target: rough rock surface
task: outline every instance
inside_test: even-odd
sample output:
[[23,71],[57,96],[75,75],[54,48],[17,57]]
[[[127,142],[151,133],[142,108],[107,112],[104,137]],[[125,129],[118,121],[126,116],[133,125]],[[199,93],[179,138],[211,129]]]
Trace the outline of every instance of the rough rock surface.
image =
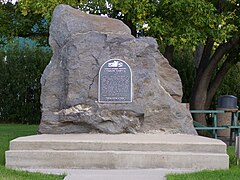
[[[181,80],[176,70],[171,67],[166,59],[159,53],[156,41],[152,38],[136,38],[131,35],[128,27],[119,20],[98,16],[86,14],[70,7],[65,5],[60,5],[54,10],[52,21],[50,28],[50,44],[53,50],[53,56],[50,62],[46,68],[41,79],[42,89],[41,99],[42,107],[42,117],[39,129],[39,133],[92,133],[96,132],[105,133],[124,133],[147,132],[156,132],[179,133],[196,134],[192,124],[192,119],[189,112],[181,103],[182,92]],[[124,60],[130,65],[133,75],[133,102],[126,104],[108,104],[98,103],[98,75],[101,65],[108,60],[117,58]]]

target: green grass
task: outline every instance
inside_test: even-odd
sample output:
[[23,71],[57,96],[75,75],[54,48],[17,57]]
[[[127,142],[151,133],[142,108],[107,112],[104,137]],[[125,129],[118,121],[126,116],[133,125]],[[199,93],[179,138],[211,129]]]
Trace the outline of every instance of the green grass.
[[[0,180],[33,180],[31,179],[38,180],[63,180],[64,176],[49,175],[37,173],[33,173],[20,171],[10,170],[12,169],[5,168],[5,153],[9,148],[9,141],[18,137],[36,134],[38,126],[36,125],[30,125],[10,124],[0,124]],[[206,170],[192,173],[180,174],[171,174],[167,175],[167,180],[224,180],[240,180],[240,167],[236,165],[234,157],[234,147],[228,147],[228,152],[230,160],[230,170],[213,170],[215,171]]]
[[232,168],[228,170],[224,170],[206,171],[208,170],[193,173],[187,174],[169,175],[167,175],[167,180],[239,180],[240,178],[240,169],[238,168]]
[[21,136],[24,136],[36,134],[38,126],[36,125],[31,125],[11,124],[0,124],[0,180],[51,180],[61,180],[65,177],[63,175],[59,176],[55,175],[49,175],[38,173],[33,173],[21,171],[12,170],[7,168],[5,168],[5,153],[9,148],[9,143],[11,140]]
[[208,180],[239,180],[240,178],[240,166],[238,166],[236,165],[236,161],[234,157],[234,153],[235,151],[234,147],[228,147],[227,151],[228,151],[229,158],[230,162],[230,168],[227,170],[205,170],[197,172],[192,173],[176,174],[171,174],[167,175],[167,180]]

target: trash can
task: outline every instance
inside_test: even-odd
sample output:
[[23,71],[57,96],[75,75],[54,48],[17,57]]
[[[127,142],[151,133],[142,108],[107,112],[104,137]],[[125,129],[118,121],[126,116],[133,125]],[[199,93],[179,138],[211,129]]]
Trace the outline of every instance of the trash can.
[[237,97],[230,95],[223,95],[225,96],[220,96],[217,101],[217,108],[226,109],[238,109],[237,102]]
[[[218,121],[218,125],[220,126],[229,125],[231,124],[231,120],[232,112],[234,112],[238,110],[237,101],[237,97],[236,97],[232,95],[225,95],[218,97],[217,102],[217,110],[223,110],[227,111],[224,113],[220,113],[217,115]],[[219,138],[226,142],[229,141],[230,133],[230,129],[226,129],[222,130],[218,130],[218,134]]]

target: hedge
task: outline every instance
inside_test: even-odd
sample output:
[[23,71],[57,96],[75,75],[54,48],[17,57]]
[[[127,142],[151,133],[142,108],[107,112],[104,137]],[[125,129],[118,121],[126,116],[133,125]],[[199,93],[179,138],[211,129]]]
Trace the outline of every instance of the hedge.
[[48,63],[51,56],[51,52],[49,48],[37,47],[33,45],[22,45],[18,43],[14,45],[10,45],[0,48],[0,122],[16,123],[31,124],[36,124],[40,122],[41,113],[40,106],[40,81],[41,75],[44,69]]

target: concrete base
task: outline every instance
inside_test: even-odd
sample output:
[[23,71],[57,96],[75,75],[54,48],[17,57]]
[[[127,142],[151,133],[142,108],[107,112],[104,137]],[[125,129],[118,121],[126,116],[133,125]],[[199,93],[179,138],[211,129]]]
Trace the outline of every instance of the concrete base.
[[53,169],[101,169],[105,168],[109,169],[150,168],[164,168],[197,169],[227,169],[229,165],[228,155],[226,153],[226,144],[219,140],[207,138],[199,136],[195,136],[179,134],[172,135],[158,134],[123,134],[117,135],[95,134],[77,134],[55,135],[45,134],[43,135],[38,135],[18,138],[10,142],[10,150],[6,152],[6,166],[12,168],[23,168],[36,169],[40,168]]

